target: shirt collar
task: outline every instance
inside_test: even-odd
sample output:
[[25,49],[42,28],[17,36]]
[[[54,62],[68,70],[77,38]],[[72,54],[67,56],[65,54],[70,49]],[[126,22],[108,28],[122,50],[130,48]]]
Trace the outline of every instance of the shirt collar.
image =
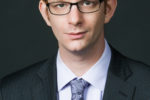
[[57,82],[58,86],[58,90],[59,92],[62,88],[63,89],[64,86],[68,84],[66,83],[68,83],[77,76],[63,63],[63,62],[60,56],[59,52],[58,51],[57,58],[57,80],[58,84]]
[[[91,84],[91,85],[100,90],[104,90],[105,85],[106,81],[107,74],[111,56],[111,51],[109,46],[106,40],[105,41],[105,47],[104,51],[102,55],[96,63],[97,64],[95,64],[82,76],[78,78],[82,78]],[[60,90],[64,88],[63,87],[67,85],[72,79],[77,78],[77,77],[63,62],[60,56],[60,55],[58,50],[57,59],[57,77],[58,87],[58,91],[62,91]]]
[[104,90],[105,85],[107,76],[108,68],[110,63],[111,55],[111,51],[109,46],[106,40],[105,42],[105,47],[104,51],[102,55],[96,63],[96,64],[91,67],[91,69],[88,69],[90,70],[86,72],[82,77],[83,79],[87,81],[96,88],[100,90]]

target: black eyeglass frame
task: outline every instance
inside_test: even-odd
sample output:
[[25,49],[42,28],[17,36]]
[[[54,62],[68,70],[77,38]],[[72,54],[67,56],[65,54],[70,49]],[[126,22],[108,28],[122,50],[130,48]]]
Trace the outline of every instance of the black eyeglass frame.
[[[100,9],[100,5],[102,4],[100,4],[98,9],[94,11],[90,12],[85,12],[81,11],[79,5],[77,4],[82,1],[79,1],[79,2],[74,3],[66,2],[63,3],[69,3],[70,5],[70,7],[69,12],[68,12],[64,14],[56,14],[52,12],[51,13],[50,7],[49,7],[51,3],[48,3],[47,1],[46,5],[50,13],[54,15],[60,16],[69,14],[73,5],[76,5],[79,11],[83,13],[92,13],[96,12]],[[99,0],[99,3],[103,2],[105,0]],[[54,3],[58,3],[56,2],[51,2]],[[87,0],[83,0],[85,1]]]

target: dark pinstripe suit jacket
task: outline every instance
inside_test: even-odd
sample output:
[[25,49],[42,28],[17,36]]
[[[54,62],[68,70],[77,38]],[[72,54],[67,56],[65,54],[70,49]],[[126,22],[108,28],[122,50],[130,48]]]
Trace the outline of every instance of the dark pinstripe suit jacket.
[[[31,66],[27,68],[7,76],[0,80],[0,100],[57,100],[57,86],[56,65],[56,61],[55,57],[51,59],[52,60],[48,59],[44,60],[32,65]],[[134,61],[123,56],[116,51],[112,49],[112,55],[111,62],[109,68],[104,95],[103,100],[150,100],[150,67],[146,65],[136,61]]]

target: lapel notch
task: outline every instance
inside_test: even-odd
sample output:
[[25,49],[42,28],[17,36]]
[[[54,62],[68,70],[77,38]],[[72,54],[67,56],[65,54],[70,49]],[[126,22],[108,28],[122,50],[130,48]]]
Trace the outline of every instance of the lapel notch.
[[129,83],[128,84],[128,79],[132,76],[132,72],[130,68],[129,67],[127,60],[126,62],[126,57],[125,57],[121,55],[116,51],[112,49],[112,56],[108,72],[107,79],[106,83],[105,88],[103,99],[104,100],[133,100],[133,97],[135,90],[136,87]]

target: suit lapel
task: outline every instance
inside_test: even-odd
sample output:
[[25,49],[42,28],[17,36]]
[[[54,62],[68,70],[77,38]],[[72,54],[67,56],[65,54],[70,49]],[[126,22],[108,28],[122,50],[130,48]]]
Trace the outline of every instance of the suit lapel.
[[[135,90],[135,86],[132,85],[128,83],[128,79],[132,76],[132,71],[131,71],[127,62],[125,58],[126,57],[121,56],[119,53],[112,49],[112,56],[107,77],[107,79],[104,93],[103,100],[132,100]],[[41,81],[41,82],[38,83],[37,88],[33,93],[37,95],[36,96],[33,100],[57,100],[57,80],[56,63],[56,58],[52,58],[54,59],[52,60],[49,59],[45,64],[44,63],[37,73]]]
[[54,56],[52,60],[48,59],[48,61],[43,65],[42,66],[37,73],[41,81],[41,84],[39,81],[39,85],[38,83],[37,87],[38,88],[35,92],[35,89],[33,93],[36,93],[37,98],[33,100],[57,100],[57,76],[56,72],[57,74],[56,69],[56,59]]
[[111,62],[109,67],[107,79],[104,93],[103,100],[132,100],[133,98],[133,97],[135,90],[135,86],[132,85],[128,83],[128,79],[132,76],[132,71],[130,69],[125,57],[121,56],[118,52],[112,49],[112,55]]

